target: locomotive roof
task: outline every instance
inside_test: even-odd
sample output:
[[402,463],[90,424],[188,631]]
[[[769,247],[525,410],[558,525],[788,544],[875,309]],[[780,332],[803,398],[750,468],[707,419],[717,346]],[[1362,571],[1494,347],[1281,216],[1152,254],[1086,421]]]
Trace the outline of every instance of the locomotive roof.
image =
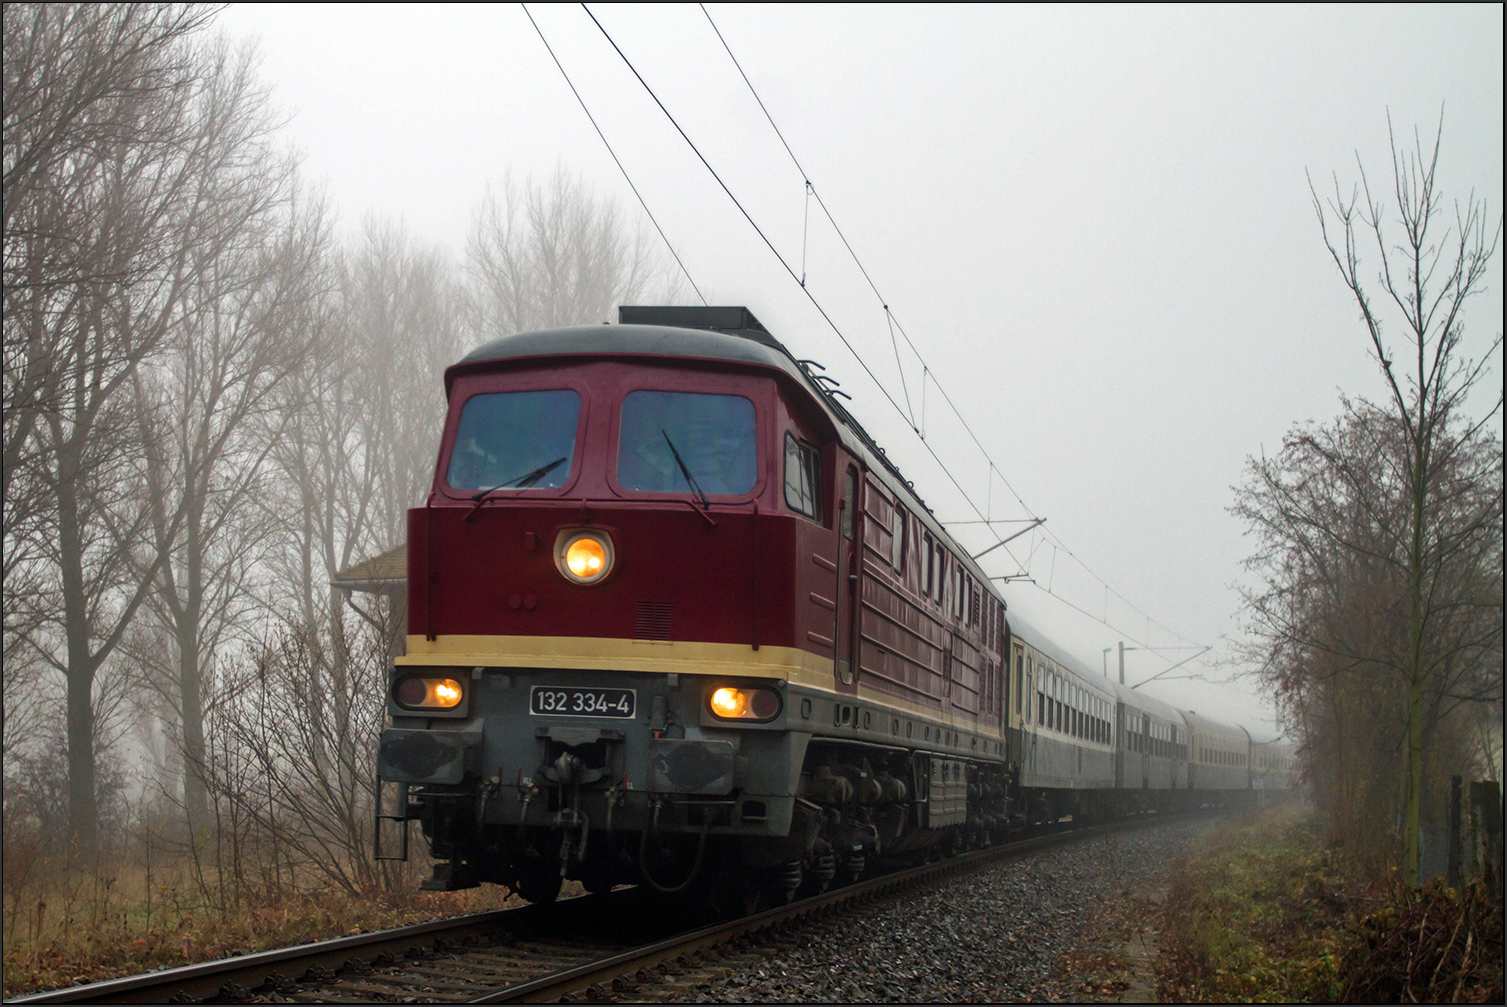
[[827,414],[849,451],[862,458],[892,491],[910,502],[910,510],[939,537],[953,544],[954,552],[986,590],[1004,604],[1004,599],[966,549],[956,543],[887,455],[842,404],[813,375],[805,362],[799,360],[744,307],[698,306],[623,306],[620,310],[621,323],[576,326],[526,332],[494,339],[473,350],[445,372],[447,397],[456,376],[501,361],[581,356],[621,356],[705,359],[778,370],[804,389]]
[[[766,332],[765,341],[708,330],[644,324],[603,324],[526,332],[490,340],[462,358],[457,367],[484,362],[540,357],[622,355],[702,358],[776,368],[795,376],[801,376],[792,356]],[[447,371],[447,392],[453,379]]]

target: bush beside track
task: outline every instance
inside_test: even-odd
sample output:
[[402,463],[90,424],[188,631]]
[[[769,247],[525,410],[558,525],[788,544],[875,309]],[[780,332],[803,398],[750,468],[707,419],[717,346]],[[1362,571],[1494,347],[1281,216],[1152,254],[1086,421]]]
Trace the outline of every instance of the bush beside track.
[[1319,828],[1304,810],[1295,809],[1246,819],[1232,828],[1211,833],[1173,879],[1160,919],[1161,938],[1156,964],[1156,995],[1164,1002],[1503,1002],[1502,893],[1476,881],[1458,892],[1437,881],[1422,889],[1405,886],[1396,872],[1375,880],[1363,877],[1337,848],[1326,847]]

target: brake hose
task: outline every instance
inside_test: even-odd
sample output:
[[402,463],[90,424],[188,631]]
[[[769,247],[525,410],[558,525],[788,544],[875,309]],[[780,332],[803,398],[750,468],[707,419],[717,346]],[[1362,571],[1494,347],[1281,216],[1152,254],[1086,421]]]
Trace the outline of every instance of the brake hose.
[[702,866],[706,841],[711,823],[711,815],[707,814],[703,822],[703,826],[698,838],[695,859],[688,875],[680,884],[671,887],[662,885],[651,876],[647,864],[647,853],[651,836],[657,833],[657,825],[662,802],[656,799],[654,803],[651,821],[642,834],[639,849],[638,865],[641,877],[651,888],[662,894],[676,894],[685,890],[697,879]]

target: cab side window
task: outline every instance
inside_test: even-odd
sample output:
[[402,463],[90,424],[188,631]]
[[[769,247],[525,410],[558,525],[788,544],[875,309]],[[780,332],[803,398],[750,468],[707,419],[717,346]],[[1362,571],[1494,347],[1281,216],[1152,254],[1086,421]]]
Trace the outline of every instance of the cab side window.
[[796,439],[792,434],[787,432],[785,440],[785,496],[787,504],[791,509],[818,522],[822,521],[819,454],[816,447]]

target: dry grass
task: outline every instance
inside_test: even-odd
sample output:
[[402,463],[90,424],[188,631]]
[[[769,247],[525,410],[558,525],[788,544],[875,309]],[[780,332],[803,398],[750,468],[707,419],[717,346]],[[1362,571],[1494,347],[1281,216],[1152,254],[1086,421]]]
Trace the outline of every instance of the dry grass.
[[[162,967],[208,960],[521,904],[505,888],[490,885],[455,893],[369,891],[354,895],[342,890],[308,890],[256,897],[243,894],[234,908],[220,912],[206,906],[187,886],[179,887],[171,880],[155,886],[150,903],[144,896],[142,869],[132,868],[119,872],[55,872],[46,885],[32,884],[26,892],[5,891],[3,993],[7,997],[40,990],[134,974]],[[170,873],[158,868],[157,879]]]

